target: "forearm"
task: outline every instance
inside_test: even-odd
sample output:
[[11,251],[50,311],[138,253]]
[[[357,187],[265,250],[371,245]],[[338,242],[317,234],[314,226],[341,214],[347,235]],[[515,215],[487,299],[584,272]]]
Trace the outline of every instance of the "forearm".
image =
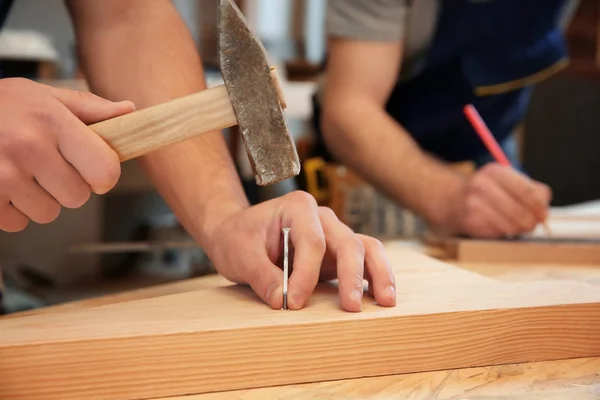
[[[111,19],[109,23],[96,22],[85,17],[76,25],[79,41],[79,55],[91,88],[96,93],[109,99],[127,99],[133,101],[138,109],[143,108],[205,89],[205,83],[201,63],[187,28],[170,2],[163,2],[161,7],[146,7],[145,0],[136,7],[125,8],[117,20]],[[186,228],[203,246],[210,247],[210,233],[220,220],[248,205],[224,139],[221,132],[213,132],[169,147],[144,157],[139,160],[161,194]]]
[[430,222],[436,224],[448,224],[451,218],[448,203],[457,197],[464,185],[464,178],[450,167],[423,152],[405,129],[394,121],[377,103],[357,95],[347,94],[328,98],[325,103],[323,128],[325,140],[335,157],[345,164],[352,168],[379,189],[404,206],[421,215]]

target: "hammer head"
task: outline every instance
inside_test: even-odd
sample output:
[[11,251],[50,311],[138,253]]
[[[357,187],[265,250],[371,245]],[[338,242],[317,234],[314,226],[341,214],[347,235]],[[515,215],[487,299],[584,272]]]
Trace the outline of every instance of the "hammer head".
[[290,133],[279,96],[276,82],[272,78],[271,69],[267,60],[267,52],[262,44],[249,28],[246,20],[239,9],[232,0],[221,0],[220,5],[219,38],[219,48],[221,71],[247,152],[258,185],[264,186],[290,178],[299,174],[300,164],[295,144]]

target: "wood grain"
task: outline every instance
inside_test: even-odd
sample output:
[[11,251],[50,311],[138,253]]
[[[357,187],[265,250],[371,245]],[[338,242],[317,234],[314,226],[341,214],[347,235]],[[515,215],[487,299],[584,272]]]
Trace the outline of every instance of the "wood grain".
[[317,399],[340,400],[520,400],[598,400],[600,392],[600,358],[585,358],[545,362],[494,366],[385,376],[264,388],[178,397],[164,398],[159,400],[253,400],[276,399],[310,400]]
[[564,242],[484,240],[459,240],[456,244],[456,260],[462,263],[544,263],[569,265],[584,264],[600,265],[600,241],[596,243],[577,243],[566,240]]
[[139,110],[132,113],[91,125],[90,128],[100,135],[118,154],[122,162],[144,155],[161,148],[190,138],[203,133],[222,129],[236,125],[237,121],[229,99],[227,89],[223,84],[203,91],[162,104]]
[[247,288],[232,285],[222,280],[210,287],[184,293],[58,313],[0,320],[0,398],[18,399],[142,399],[300,383],[436,370],[600,355],[600,292],[596,286],[578,282],[554,282],[550,281],[505,283],[448,265],[402,248],[387,246],[398,281],[398,305],[394,308],[382,308],[366,299],[363,313],[353,314],[340,311],[334,286],[322,284],[306,309],[296,312],[270,310]]

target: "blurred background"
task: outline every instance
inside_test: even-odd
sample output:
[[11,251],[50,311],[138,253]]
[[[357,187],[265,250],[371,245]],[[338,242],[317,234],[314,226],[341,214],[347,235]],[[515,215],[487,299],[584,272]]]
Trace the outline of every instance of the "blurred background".
[[[32,224],[23,232],[15,234],[0,233],[0,267],[4,284],[6,308],[10,312],[215,272],[202,250],[189,237],[133,161],[124,163],[119,185],[107,195],[93,197],[82,209],[64,210],[54,223],[45,226]],[[582,0],[567,31],[571,63],[566,70],[537,86],[527,117],[519,132],[519,152],[523,165],[533,177],[550,185],[554,192],[553,206],[579,203],[600,198],[600,134],[600,1]],[[325,25],[326,0],[237,0],[254,31],[263,42],[282,79],[290,126],[303,162],[313,143],[311,124],[312,109],[311,100],[326,52]],[[0,35],[0,65],[9,76],[20,76],[67,88],[86,90],[74,49],[73,31],[62,0],[45,0],[43,9],[39,0],[17,0]],[[419,237],[428,228],[415,216],[392,203],[342,165],[333,167],[310,163],[303,166],[315,171],[310,192],[324,205],[331,206],[341,220],[358,232],[381,237]],[[221,83],[217,55],[217,0],[173,0],[188,25],[203,59],[209,85]],[[257,203],[297,189],[293,179],[265,189],[256,186],[237,131],[232,129],[225,132],[251,202]]]

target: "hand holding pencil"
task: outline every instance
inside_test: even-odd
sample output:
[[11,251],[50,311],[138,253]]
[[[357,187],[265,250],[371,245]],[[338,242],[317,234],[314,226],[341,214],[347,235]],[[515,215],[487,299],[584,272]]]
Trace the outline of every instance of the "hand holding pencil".
[[[465,107],[464,111],[477,133],[480,137],[489,151],[497,162],[504,166],[511,167],[512,165],[502,150],[502,149],[473,105],[470,104]],[[541,221],[549,237],[552,233],[544,217]]]
[[496,161],[481,168],[467,178],[463,197],[459,199],[457,216],[461,233],[471,236],[488,238],[511,237],[517,236],[531,232],[540,223],[544,223],[547,217],[551,198],[551,192],[548,186],[540,182],[534,181],[514,168],[489,130],[477,112],[471,104],[464,108],[465,113],[479,136]]

